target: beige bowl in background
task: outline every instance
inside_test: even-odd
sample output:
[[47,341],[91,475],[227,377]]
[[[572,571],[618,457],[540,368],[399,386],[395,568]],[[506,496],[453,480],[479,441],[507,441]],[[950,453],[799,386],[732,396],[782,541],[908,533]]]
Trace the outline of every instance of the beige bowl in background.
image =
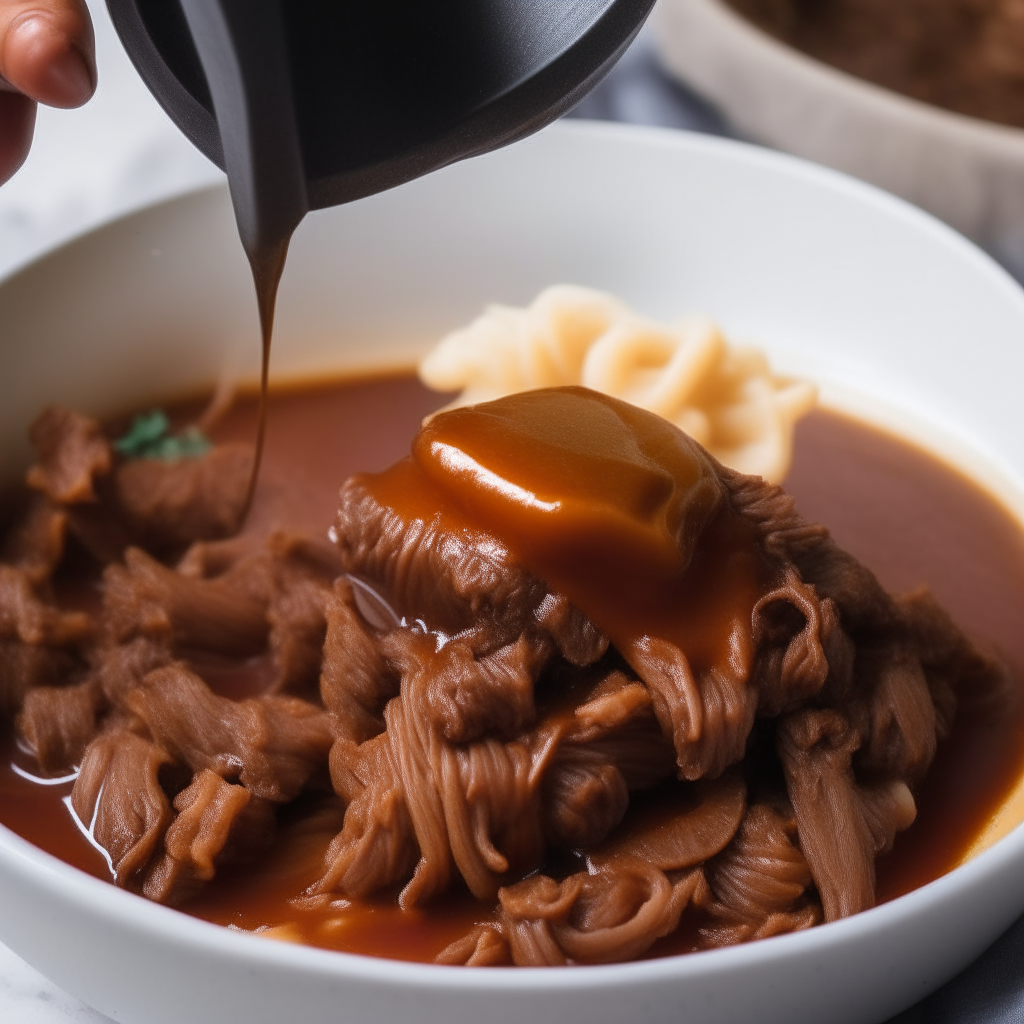
[[809,57],[762,32],[719,0],[661,0],[653,15],[657,45],[666,68],[717,106],[737,130],[753,139],[855,175],[923,207],[985,247],[1020,276],[1024,274],[1024,130],[991,123],[933,107],[862,80]]

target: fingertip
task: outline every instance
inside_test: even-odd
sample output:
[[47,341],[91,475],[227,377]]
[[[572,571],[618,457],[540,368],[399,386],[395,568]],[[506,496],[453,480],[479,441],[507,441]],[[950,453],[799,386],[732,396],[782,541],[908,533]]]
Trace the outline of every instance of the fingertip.
[[[3,41],[3,63],[7,79],[29,97],[52,106],[68,108],[83,105],[94,92],[96,81],[95,69],[91,56],[83,51],[76,38],[84,34],[77,22],[65,24],[45,13],[32,12],[10,25]],[[83,38],[84,43],[91,43],[91,37]]]
[[23,164],[29,153],[35,124],[36,103],[27,97],[16,93],[0,91],[0,185],[11,178]]
[[45,102],[53,106],[70,108],[80,106],[90,99],[95,89],[94,77],[83,56],[77,49],[70,47],[50,60],[43,72],[44,88],[40,90]]

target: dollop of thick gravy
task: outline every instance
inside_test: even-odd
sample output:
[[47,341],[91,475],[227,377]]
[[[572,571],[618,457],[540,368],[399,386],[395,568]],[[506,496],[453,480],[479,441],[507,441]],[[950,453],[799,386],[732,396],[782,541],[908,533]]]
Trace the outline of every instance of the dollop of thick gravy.
[[[409,514],[431,512],[475,530],[498,533],[531,572],[561,590],[624,650],[652,633],[682,645],[713,637],[695,668],[720,658],[724,634],[703,627],[693,592],[715,595],[717,579],[729,585],[709,601],[716,622],[744,616],[775,581],[745,522],[737,520],[723,497],[719,478],[703,453],[673,432],[636,447],[637,432],[618,405],[565,391],[556,418],[584,416],[601,442],[579,452],[579,442],[539,425],[531,396],[503,406],[496,423],[469,409],[435,418],[402,461],[420,420],[438,401],[409,378],[393,377],[270,396],[268,445],[249,529],[258,532],[270,522],[323,533],[335,512],[337,481],[359,470],[382,470],[364,478],[373,493]],[[900,591],[927,583],[956,620],[984,647],[996,648],[1011,666],[1024,665],[1024,643],[1015,618],[1024,597],[1024,541],[1017,523],[973,485],[923,453],[860,424],[818,412],[798,427],[795,466],[787,485],[805,516],[829,523],[836,540],[872,568],[889,588]],[[426,907],[399,909],[392,891],[367,900],[295,903],[321,876],[324,856],[343,823],[339,803],[311,793],[282,809],[275,843],[257,864],[223,871],[182,909],[214,922],[252,928],[290,922],[277,936],[353,952],[429,961],[481,920],[481,906],[459,887]],[[916,788],[917,819],[877,861],[877,899],[887,900],[939,876],[955,864],[1024,768],[1024,715],[1017,676],[1013,702],[1000,708],[962,706],[951,735],[939,747],[929,774]],[[76,827],[65,806],[71,783],[31,782],[32,762],[8,740],[0,782],[0,821],[38,845],[101,878],[111,877],[106,862]],[[701,914],[687,911],[678,928],[645,951],[651,957],[700,947]],[[218,442],[250,437],[257,403],[243,400],[214,432]],[[636,819],[664,814],[657,789],[636,799]],[[552,854],[541,869],[558,878],[578,869],[578,862]],[[545,458],[517,459],[538,438],[547,445]],[[495,442],[509,433],[524,438],[520,449]],[[565,469],[571,463],[590,460],[588,473]],[[200,672],[216,691],[218,669]],[[259,665],[253,664],[250,691],[259,689]],[[669,566],[650,586],[652,565]],[[617,563],[608,550],[629,552]],[[587,490],[600,480],[596,502]]]
[[757,600],[774,582],[749,525],[733,511],[709,454],[665,420],[623,402],[581,387],[570,386],[511,395],[497,402],[451,410],[434,417],[415,437],[411,455],[381,474],[364,478],[370,494],[408,520],[435,520],[442,531],[474,530],[501,539],[518,563],[567,597],[622,650],[651,634],[681,646],[695,667],[710,664],[724,653],[735,618],[749,617]]

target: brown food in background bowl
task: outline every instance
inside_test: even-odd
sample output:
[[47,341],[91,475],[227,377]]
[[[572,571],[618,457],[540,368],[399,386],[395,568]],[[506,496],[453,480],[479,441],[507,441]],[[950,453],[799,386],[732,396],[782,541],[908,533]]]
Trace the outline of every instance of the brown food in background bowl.
[[730,6],[770,34],[813,57],[856,76],[911,97],[965,115],[1014,126],[1024,126],[1024,3],[1019,0],[726,0]]

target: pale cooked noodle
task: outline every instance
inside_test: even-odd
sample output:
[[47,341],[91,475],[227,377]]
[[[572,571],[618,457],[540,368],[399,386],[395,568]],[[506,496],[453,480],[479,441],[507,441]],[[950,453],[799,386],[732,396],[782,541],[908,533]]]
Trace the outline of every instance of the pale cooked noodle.
[[533,388],[581,384],[658,413],[686,431],[727,466],[780,483],[791,464],[794,423],[814,405],[817,392],[811,383],[775,378],[764,356],[756,350],[731,348],[715,325],[703,319],[690,319],[668,326],[642,318],[609,294],[577,286],[557,285],[544,290],[528,308],[491,305],[477,320],[443,338],[419,365],[421,380],[438,391],[462,391],[452,406],[472,404]]

